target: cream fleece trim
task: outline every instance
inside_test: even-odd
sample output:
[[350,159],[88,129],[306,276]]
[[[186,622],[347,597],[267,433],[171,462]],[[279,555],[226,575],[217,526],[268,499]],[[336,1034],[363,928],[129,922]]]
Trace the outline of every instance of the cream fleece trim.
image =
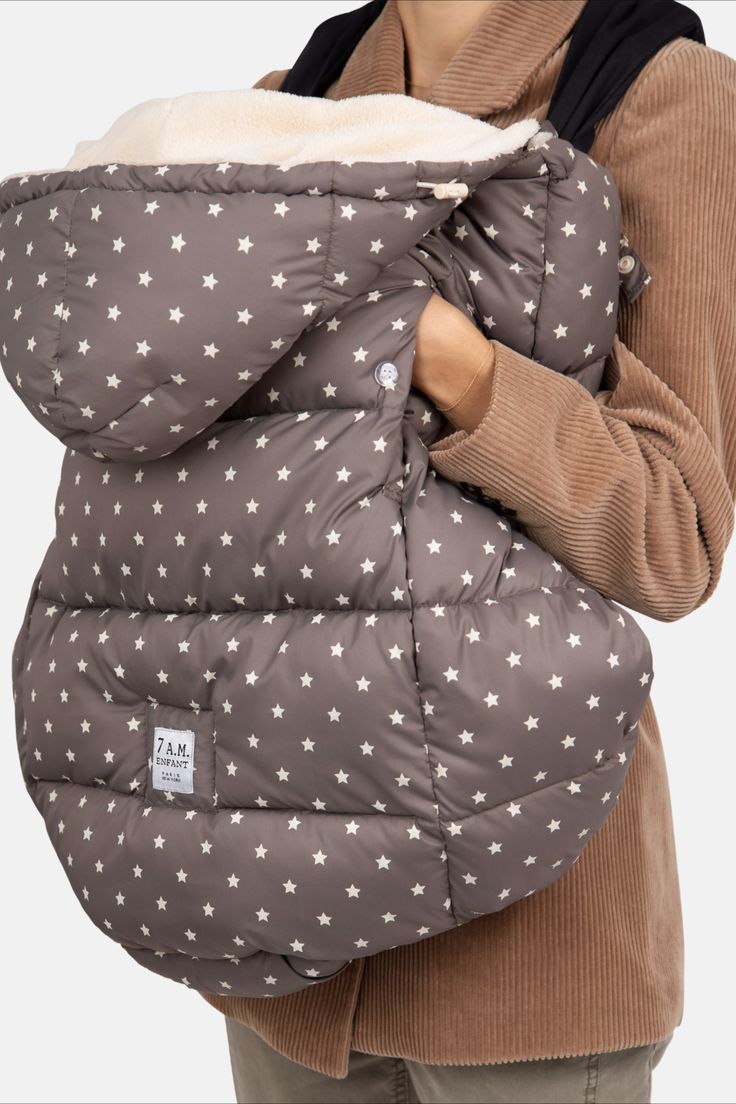
[[539,122],[530,118],[501,129],[451,109],[398,94],[374,94],[337,100],[298,96],[264,88],[190,93],[171,98],[158,98],[142,102],[123,113],[100,139],[79,142],[65,168],[74,169],[109,163],[147,165],[237,162],[253,164],[274,164],[283,168],[318,161],[481,161],[521,149],[539,128]]

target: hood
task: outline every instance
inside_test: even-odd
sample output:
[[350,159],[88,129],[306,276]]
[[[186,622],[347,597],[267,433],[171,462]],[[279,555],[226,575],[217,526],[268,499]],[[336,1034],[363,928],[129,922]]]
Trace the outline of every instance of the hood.
[[[123,114],[100,139],[78,143],[67,167],[6,178],[0,186],[0,252],[10,289],[0,313],[3,367],[13,387],[34,416],[70,447],[103,459],[146,460],[167,454],[211,424],[279,359],[305,330],[325,322],[448,216],[472,189],[520,156],[540,125],[530,118],[503,130],[451,110],[397,95],[377,95],[332,102],[260,89],[192,94],[142,103]],[[137,258],[135,274],[126,260],[126,251]],[[22,313],[24,341],[16,324]]]
[[284,169],[320,161],[401,162],[423,161],[442,162],[486,162],[521,149],[540,127],[535,119],[525,119],[503,130],[451,109],[396,94],[378,94],[332,101],[261,89],[190,93],[169,99],[157,98],[136,105],[120,116],[100,139],[79,142],[65,168],[78,169],[113,161],[127,164],[150,165],[235,161],[251,164],[274,164]]

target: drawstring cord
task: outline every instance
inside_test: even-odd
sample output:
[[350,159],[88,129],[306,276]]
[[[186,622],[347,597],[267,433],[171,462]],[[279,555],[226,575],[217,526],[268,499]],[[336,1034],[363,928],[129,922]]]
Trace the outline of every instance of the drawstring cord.
[[441,200],[446,199],[466,199],[469,193],[468,185],[462,182],[437,182],[417,181],[417,187],[424,187],[433,189],[434,197]]

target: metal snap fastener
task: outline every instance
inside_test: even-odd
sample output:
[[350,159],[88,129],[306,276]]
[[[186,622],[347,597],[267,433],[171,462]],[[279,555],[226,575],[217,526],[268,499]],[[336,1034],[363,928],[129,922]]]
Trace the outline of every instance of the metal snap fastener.
[[396,365],[388,360],[380,363],[374,368],[374,377],[381,386],[390,387],[394,385],[399,377],[399,371]]
[[630,254],[625,254],[619,259],[618,266],[619,272],[625,275],[631,272],[635,266],[635,258]]

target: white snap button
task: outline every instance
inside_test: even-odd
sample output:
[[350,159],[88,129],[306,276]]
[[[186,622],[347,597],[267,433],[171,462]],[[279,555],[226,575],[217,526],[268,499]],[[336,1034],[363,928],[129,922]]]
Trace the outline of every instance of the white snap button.
[[619,259],[618,266],[619,272],[623,274],[627,274],[631,272],[635,266],[635,258],[630,254],[625,254]]
[[389,361],[385,361],[378,364],[374,370],[374,377],[381,386],[388,387],[394,386],[399,377],[399,371],[396,365]]

